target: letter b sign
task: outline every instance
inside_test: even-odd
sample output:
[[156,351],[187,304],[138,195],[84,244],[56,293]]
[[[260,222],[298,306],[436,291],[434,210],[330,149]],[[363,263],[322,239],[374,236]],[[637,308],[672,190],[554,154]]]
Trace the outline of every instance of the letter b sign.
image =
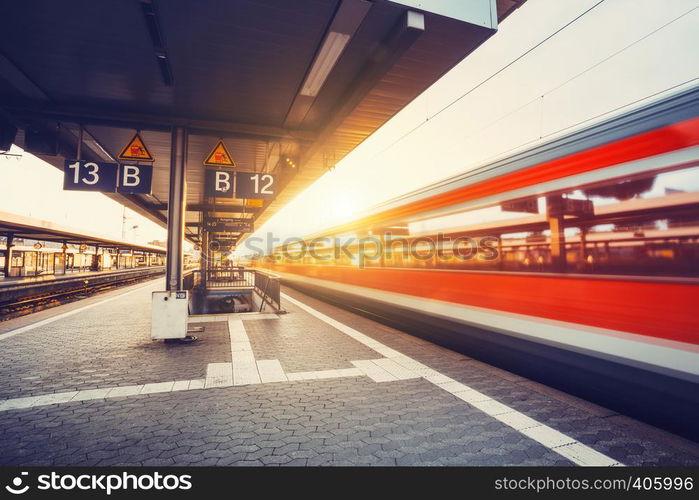
[[121,193],[136,194],[151,194],[152,174],[153,169],[152,165],[137,165],[121,164],[119,171],[119,184],[117,191]]
[[211,169],[206,171],[205,188],[206,196],[221,198],[234,198],[234,172],[227,170],[217,170]]

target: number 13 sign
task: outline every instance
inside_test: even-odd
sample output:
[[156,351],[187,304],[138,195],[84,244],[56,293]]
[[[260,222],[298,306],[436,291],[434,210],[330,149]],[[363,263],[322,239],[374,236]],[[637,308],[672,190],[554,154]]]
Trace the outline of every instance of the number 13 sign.
[[95,162],[90,161],[66,160],[64,168],[64,190],[133,193],[150,193],[152,180],[152,165],[121,165],[121,169],[117,163]]
[[64,170],[64,190],[71,190],[111,192],[116,192],[118,164],[114,163],[109,163],[73,160],[66,160]]

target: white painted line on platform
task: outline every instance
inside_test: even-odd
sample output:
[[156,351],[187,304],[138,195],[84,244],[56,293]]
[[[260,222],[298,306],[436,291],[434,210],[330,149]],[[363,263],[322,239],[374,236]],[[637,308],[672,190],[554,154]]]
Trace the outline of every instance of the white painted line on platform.
[[174,384],[174,380],[169,382],[165,382],[145,384],[141,390],[140,394],[150,394],[166,392],[171,392],[172,388]]
[[35,402],[33,406],[56,404],[64,403],[72,400],[78,393],[78,391],[70,391],[72,392],[56,393],[50,394],[37,396]]
[[393,360],[386,358],[381,359],[373,360],[373,362],[393,376],[400,380],[403,380],[415,378],[420,378],[420,375],[413,372],[398,364]]
[[201,389],[205,388],[205,379],[195,379],[190,381],[188,389],[191,390]]
[[78,394],[70,401],[84,401],[89,400],[102,399],[106,398],[108,394],[113,388],[102,388],[98,389],[83,390],[78,392]]
[[207,366],[205,388],[220,387],[233,386],[233,372],[231,363],[209,363]]
[[364,373],[359,368],[346,368],[344,369],[339,369],[315,371],[287,373],[286,374],[288,381],[314,380],[353,377],[364,376]]
[[288,381],[287,377],[278,359],[273,359],[271,360],[261,360],[257,361],[257,367],[260,377],[262,383]]
[[525,415],[518,412],[509,412],[511,413],[500,414],[494,417],[497,419],[516,430],[521,430],[540,425],[539,422]]
[[262,383],[252,348],[242,320],[234,317],[229,317],[228,323],[231,352],[232,376],[232,384],[238,386],[243,385],[258,384]]
[[303,372],[287,373],[287,377],[289,381],[308,380],[314,380],[318,379],[317,372],[308,371],[310,372]]
[[39,401],[38,397],[23,397],[0,401],[0,411],[5,411],[9,410],[30,408],[34,406],[37,401]]
[[[417,375],[433,383],[438,387],[471,404],[490,416],[497,419],[578,465],[589,466],[617,466],[624,465],[552,428],[538,422],[497,401],[482,394],[466,385],[452,379],[384,345],[354,329],[326,315],[306,304],[282,292],[282,298],[301,308],[308,313],[394,361],[407,370],[411,370]],[[354,365],[371,378],[379,382],[367,372],[373,362],[361,361],[352,361]],[[523,427],[524,422],[536,422],[534,426]],[[375,368],[380,366],[374,363]],[[391,377],[396,378],[386,372]]]
[[140,394],[144,386],[145,385],[133,385],[129,386],[114,387],[106,396],[110,398],[115,397],[123,397],[135,395]]
[[139,287],[100,301],[50,317],[32,324],[28,325],[0,334],[0,340],[3,340],[25,332],[54,322],[87,310],[99,306],[138,291],[153,284],[149,282],[144,285]]
[[556,452],[579,465],[588,466],[619,466],[620,464],[607,456],[594,450],[593,449],[578,442],[576,442],[571,444],[562,446],[560,448],[556,448]]
[[175,381],[172,388],[172,392],[186,390],[188,390],[190,385],[191,380],[182,380],[178,381]]
[[252,347],[249,341],[242,341],[240,342],[231,342],[231,349],[232,353],[235,353],[252,352]]
[[399,380],[398,378],[390,373],[374,362],[374,360],[358,360],[350,362],[364,374],[376,382],[386,382]]
[[520,432],[549,448],[555,449],[557,447],[573,444],[576,440],[556,430],[544,425],[539,425],[534,427],[523,429]]
[[249,338],[246,331],[242,320],[238,319],[230,318],[227,320],[228,326],[231,343],[244,342],[249,342]]

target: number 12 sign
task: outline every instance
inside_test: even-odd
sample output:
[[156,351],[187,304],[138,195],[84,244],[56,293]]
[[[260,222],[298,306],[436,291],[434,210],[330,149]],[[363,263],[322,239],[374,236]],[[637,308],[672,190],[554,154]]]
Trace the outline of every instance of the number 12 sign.
[[248,172],[236,172],[236,197],[248,199],[270,199],[276,197],[276,186],[275,177],[271,174]]

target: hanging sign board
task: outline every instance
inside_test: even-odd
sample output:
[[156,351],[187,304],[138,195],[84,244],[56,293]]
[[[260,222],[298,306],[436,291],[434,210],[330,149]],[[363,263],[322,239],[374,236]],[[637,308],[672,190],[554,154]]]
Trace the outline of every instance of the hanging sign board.
[[235,173],[233,171],[216,169],[208,169],[205,173],[205,194],[207,197],[222,198],[234,198],[234,186],[235,188],[234,177]]
[[96,162],[77,160],[66,160],[64,166],[64,190],[92,191],[107,192],[114,192],[117,187],[117,180],[118,164],[114,163]]
[[210,218],[205,221],[204,226],[207,231],[214,232],[253,232],[253,222],[247,219],[233,218]]
[[151,190],[153,170],[153,166],[142,164],[135,165],[131,164],[122,164],[119,168],[119,184],[116,192],[130,194],[151,194]]
[[276,195],[276,179],[274,175],[265,173],[245,172],[237,172],[236,198],[245,199],[273,199]]
[[547,215],[550,217],[573,216],[581,217],[594,216],[594,203],[590,200],[584,200],[558,197],[560,198],[547,198]]
[[535,197],[529,198],[505,202],[502,203],[501,206],[502,211],[515,212],[520,212],[538,214],[539,212],[538,203],[538,199]]

